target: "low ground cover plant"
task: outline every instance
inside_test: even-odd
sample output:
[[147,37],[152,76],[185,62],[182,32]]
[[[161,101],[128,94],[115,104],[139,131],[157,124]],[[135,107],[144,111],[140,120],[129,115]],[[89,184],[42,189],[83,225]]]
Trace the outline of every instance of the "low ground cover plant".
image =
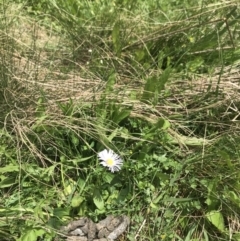
[[132,220],[128,230],[118,240],[182,240],[187,241],[206,240],[240,240],[239,223],[239,171],[240,167],[239,138],[239,1],[162,1],[100,1],[26,1],[13,1],[2,1],[1,10],[0,67],[0,194],[0,238],[7,241],[64,240],[58,228],[79,217],[87,217],[96,222],[110,215],[126,215]]

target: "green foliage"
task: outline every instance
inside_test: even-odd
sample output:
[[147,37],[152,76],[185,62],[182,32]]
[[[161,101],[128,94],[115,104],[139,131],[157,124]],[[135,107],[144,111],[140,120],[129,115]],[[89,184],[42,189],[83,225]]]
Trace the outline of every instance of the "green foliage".
[[[240,204],[238,114],[238,101],[224,102],[227,98],[236,96],[222,90],[221,79],[225,65],[229,65],[228,70],[239,65],[239,49],[238,45],[239,13],[237,0],[231,4],[214,0],[195,2],[188,0],[152,1],[136,0],[90,1],[62,0],[18,1],[3,2],[0,14],[3,21],[0,25],[1,32],[0,89],[1,116],[0,121],[0,193],[3,197],[0,201],[0,235],[3,241],[54,240],[61,225],[81,216],[87,216],[97,221],[110,214],[131,216],[131,226],[125,240],[235,240],[240,240],[239,221]],[[112,173],[99,164],[97,153],[106,148],[114,150],[125,161],[119,172]],[[217,85],[195,91],[194,86],[206,79],[217,79]],[[23,25],[32,35],[23,36],[16,29],[21,27],[23,15],[27,16]],[[43,40],[47,36],[55,36],[51,47]],[[47,34],[36,28],[37,24],[47,30]],[[61,35],[60,47],[55,41]],[[38,43],[40,38],[45,44]]]
[[149,102],[155,105],[158,103],[158,97],[160,94],[164,89],[165,85],[167,82],[168,81],[171,70],[170,66],[169,68],[165,69],[161,74],[161,76],[157,77],[158,76],[153,76],[148,79],[145,85],[144,90],[142,97],[142,101],[147,102]]

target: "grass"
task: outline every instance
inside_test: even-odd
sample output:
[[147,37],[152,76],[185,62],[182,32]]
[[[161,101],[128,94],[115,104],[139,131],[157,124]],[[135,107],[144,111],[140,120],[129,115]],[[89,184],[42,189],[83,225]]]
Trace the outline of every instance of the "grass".
[[[97,222],[109,214],[127,214],[131,219],[129,230],[118,240],[185,240],[235,240],[240,240],[239,217],[240,206],[239,199],[239,96],[239,6],[238,1],[213,1],[194,3],[190,1],[143,1],[48,1],[42,0],[37,4],[30,0],[20,1],[2,1],[1,9],[0,110],[0,192],[3,197],[0,201],[0,236],[3,241],[51,240],[64,238],[58,235],[60,226],[80,216],[86,216]],[[105,148],[112,149],[125,160],[122,170],[113,174],[99,164],[96,154]]]

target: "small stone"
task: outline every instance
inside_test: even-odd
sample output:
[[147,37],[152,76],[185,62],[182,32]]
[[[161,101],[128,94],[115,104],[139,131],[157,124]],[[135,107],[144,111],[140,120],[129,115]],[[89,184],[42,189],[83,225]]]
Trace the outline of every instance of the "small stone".
[[105,238],[101,238],[99,239],[95,239],[92,241],[112,241],[112,240]]
[[122,219],[122,221],[120,225],[114,230],[109,234],[107,238],[113,240],[117,239],[119,235],[121,235],[126,229],[130,223],[130,221],[129,217],[125,216],[123,216]]
[[98,231],[105,227],[108,227],[110,223],[114,217],[111,215],[108,216],[104,219],[97,223],[96,226]]
[[107,241],[107,239],[93,239],[93,241],[101,241],[99,240],[103,241]]
[[66,226],[64,226],[60,229],[67,232],[74,230],[79,227],[84,226],[87,220],[87,218],[81,218],[78,220],[72,221]]
[[121,218],[115,218],[113,219],[112,219],[110,223],[107,227],[109,231],[113,231],[121,222],[122,221]]
[[81,230],[86,234],[88,233],[88,221],[82,228],[81,226]]
[[72,237],[68,237],[66,241],[88,241],[87,237],[84,237],[74,236]]
[[91,220],[89,220],[88,225],[88,241],[92,241],[96,236],[96,233],[97,229],[96,228],[96,224]]
[[78,228],[74,230],[69,233],[69,235],[74,236],[84,236],[85,235],[83,231],[79,228]]
[[98,238],[105,238],[110,234],[110,230],[109,232],[108,229],[105,227],[106,228],[102,228],[98,233]]

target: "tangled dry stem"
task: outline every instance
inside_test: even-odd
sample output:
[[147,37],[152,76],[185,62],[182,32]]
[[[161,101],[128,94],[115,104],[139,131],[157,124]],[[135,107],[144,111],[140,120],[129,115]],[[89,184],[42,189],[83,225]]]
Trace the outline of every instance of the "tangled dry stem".
[[[39,98],[43,96],[47,102],[46,111],[55,118],[59,110],[57,103],[62,102],[68,102],[70,97],[76,103],[87,103],[93,105],[98,101],[105,89],[106,83],[89,70],[87,63],[73,62],[70,55],[66,54],[67,50],[61,51],[62,47],[61,42],[65,40],[56,36],[51,32],[35,22],[21,18],[21,21],[8,33],[3,33],[8,40],[11,39],[18,47],[11,52],[1,49],[2,56],[7,56],[8,66],[14,65],[14,69],[9,70],[12,78],[10,84],[4,91],[7,104],[11,105],[14,112],[21,113],[21,117],[18,121],[18,115],[11,113],[14,118],[14,126],[20,130],[20,138],[26,138],[23,133],[26,131],[26,126],[30,126],[35,121],[33,115],[37,106]],[[154,106],[150,103],[143,103],[140,99],[144,86],[145,82],[133,76],[130,78],[120,74],[116,77],[117,79],[112,94],[107,96],[107,101],[113,100],[124,106],[132,109],[131,116],[144,119],[150,122],[154,122],[160,117],[167,119],[173,124],[170,134],[180,142],[187,142],[182,138],[194,137],[194,134],[180,121],[175,119],[175,116],[189,116],[197,113],[209,111],[218,108],[223,119],[229,121],[227,125],[230,130],[232,126],[239,128],[235,124],[240,114],[238,109],[239,95],[239,74],[238,65],[228,68],[217,70],[212,76],[206,75],[192,75],[190,80],[180,80],[173,75],[166,88],[169,95],[159,94],[159,103]],[[63,60],[76,66],[70,71],[60,71],[68,67]],[[57,56],[51,60],[52,56],[50,46],[54,46],[54,51]],[[169,22],[166,26],[171,28],[172,25],[180,23]],[[136,93],[136,99],[131,98],[131,93]],[[24,124],[22,116],[26,116]],[[182,131],[185,136],[179,135]],[[144,42],[142,36],[140,43]],[[35,47],[32,50],[33,42]]]

